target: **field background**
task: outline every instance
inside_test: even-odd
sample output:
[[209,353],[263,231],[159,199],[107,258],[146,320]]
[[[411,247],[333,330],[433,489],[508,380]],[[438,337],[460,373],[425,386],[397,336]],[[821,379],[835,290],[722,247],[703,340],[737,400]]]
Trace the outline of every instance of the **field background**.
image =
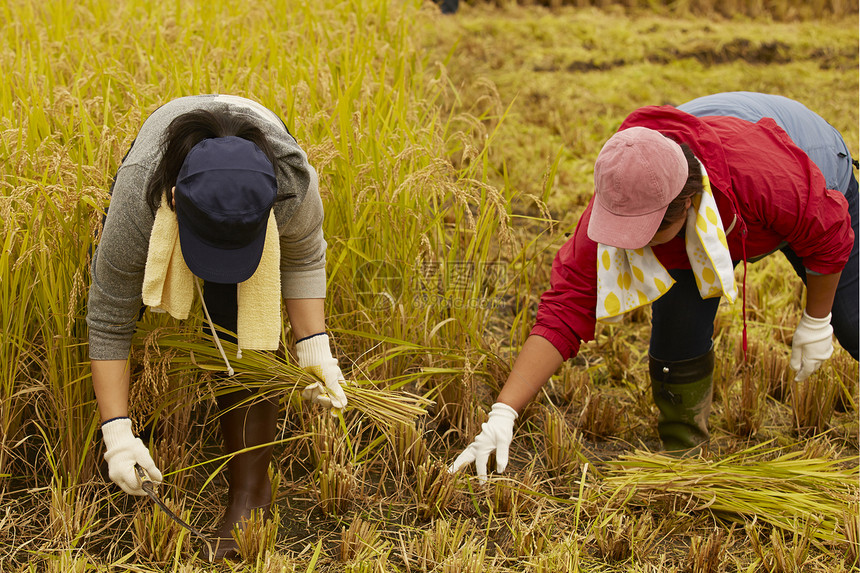
[[[642,105],[676,103],[719,91],[746,90],[776,93],[800,100],[835,125],[858,155],[858,6],[838,1],[786,2],[469,2],[454,16],[442,16],[432,3],[367,0],[268,1],[253,5],[223,1],[6,0],[0,7],[0,197],[0,564],[0,572],[399,571],[856,571],[859,544],[857,365],[842,349],[804,385],[790,383],[790,339],[802,306],[801,284],[779,255],[749,267],[750,362],[745,365],[740,347],[740,304],[725,306],[716,319],[717,374],[712,451],[702,459],[674,460],[659,456],[647,376],[648,310],[636,311],[620,326],[607,327],[555,376],[518,422],[509,470],[482,487],[467,472],[451,477],[444,468],[475,434],[528,331],[553,258],[591,194],[592,161],[627,113]],[[182,95],[216,92],[248,96],[279,112],[320,173],[329,246],[328,322],[345,372],[362,386],[423,394],[436,402],[425,417],[397,426],[351,410],[341,423],[295,398],[295,380],[248,376],[240,382],[263,386],[282,395],[282,422],[272,472],[278,487],[276,526],[252,527],[243,542],[246,562],[210,565],[196,558],[197,545],[145,499],[131,499],[107,481],[87,360],[85,315],[89,257],[112,176],[145,117],[160,104]],[[206,530],[219,520],[226,492],[212,395],[226,389],[188,361],[188,344],[202,356],[208,346],[195,319],[180,324],[146,313],[134,350],[133,417],[167,478],[160,492],[189,521]]]

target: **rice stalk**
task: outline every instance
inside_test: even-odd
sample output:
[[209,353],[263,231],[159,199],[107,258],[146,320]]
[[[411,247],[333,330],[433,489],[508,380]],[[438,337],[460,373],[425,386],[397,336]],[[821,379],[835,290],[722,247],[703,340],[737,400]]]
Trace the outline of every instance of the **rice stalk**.
[[[345,432],[341,432],[336,420],[329,416],[321,416],[311,419],[311,444],[314,460],[317,466],[327,462],[333,462],[345,466],[355,462],[355,452],[358,446],[350,441],[349,434]],[[360,432],[354,432],[353,435],[360,436]]]
[[[412,423],[414,419],[426,413],[426,409],[432,402],[424,397],[400,391],[392,392],[377,388],[373,380],[352,378],[342,387],[348,398],[348,408],[360,412],[363,417],[383,427]],[[300,368],[291,360],[273,353],[248,350],[244,350],[241,358],[229,359],[237,374],[230,381],[242,383],[249,387],[265,387],[266,393],[290,395],[307,385],[320,380]],[[137,337],[156,336],[158,347],[178,351],[169,357],[169,374],[175,374],[197,369],[212,372],[221,372],[226,368],[220,354],[209,336],[205,334],[194,335],[183,331],[166,327],[148,333],[143,326]],[[237,345],[226,341],[221,342],[228,357],[237,355]]]
[[841,352],[837,350],[828,362],[823,367],[829,370],[829,374],[840,389],[835,408],[838,412],[852,412],[856,413],[858,409],[858,388],[860,388],[860,376],[858,376],[858,362],[851,357],[847,352]]
[[[748,438],[753,436],[760,430],[766,411],[767,389],[768,380],[762,376],[759,368],[749,364],[741,367],[740,395],[735,391],[730,393],[726,401],[725,420],[727,430],[733,434]],[[757,361],[752,364],[759,365]]]
[[483,573],[488,571],[485,561],[487,548],[486,541],[481,542],[476,540],[471,543],[464,546],[455,554],[450,556],[443,561],[441,569],[441,573]]
[[[303,564],[290,556],[274,551],[267,551],[264,558],[256,561],[252,564],[246,564],[246,567],[241,571],[249,573],[295,573],[313,570],[312,567],[305,569]],[[186,573],[198,573],[197,570],[190,570]],[[183,570],[177,573],[184,573]],[[199,573],[203,573],[202,569]]]
[[428,458],[416,468],[412,490],[413,503],[417,510],[417,514],[420,519],[429,519],[442,515],[456,492],[456,477],[448,471],[448,466],[444,462]]
[[539,484],[534,471],[534,467],[530,466],[521,477],[505,476],[499,476],[491,482],[491,487],[488,493],[488,503],[494,514],[502,516],[524,516],[531,515],[538,505],[535,492],[539,491]]
[[595,391],[589,391],[579,417],[578,426],[592,437],[599,439],[618,434],[622,419],[621,411],[611,398],[611,396]]
[[801,382],[793,381],[791,387],[791,402],[797,431],[802,435],[822,433],[829,429],[835,405],[839,396],[842,392],[839,382],[821,372],[816,372]]
[[537,512],[529,521],[518,518],[513,519],[507,526],[511,531],[512,540],[511,547],[516,557],[525,558],[541,554],[551,547],[551,541],[557,525],[553,517],[544,518],[539,508]]
[[[597,146],[632,107],[751,86],[799,98],[828,118],[838,118],[852,150],[856,148],[856,106],[852,93],[820,86],[846,87],[844,70],[856,67],[854,22],[829,20],[785,27],[778,19],[831,10],[824,0],[764,7],[733,0],[717,8],[696,1],[678,2],[671,14],[773,13],[765,22],[654,18],[643,12],[585,10],[513,14],[519,25],[498,21],[490,11],[443,21],[432,4],[419,13],[416,2],[318,0],[314,3],[276,0],[258,5],[213,1],[40,2],[9,0],[0,11],[0,212],[5,236],[29,233],[28,246],[14,247],[0,273],[2,288],[19,281],[0,308],[0,320],[19,321],[0,333],[1,383],[0,431],[8,453],[0,465],[0,571],[121,571],[203,573],[193,562],[160,566],[134,554],[126,536],[93,534],[100,544],[46,555],[49,500],[38,493],[53,476],[72,475],[72,484],[98,478],[99,455],[86,449],[99,441],[85,362],[82,296],[86,287],[87,248],[97,231],[111,176],[146,115],[171,97],[207,91],[248,96],[279,112],[318,168],[326,210],[325,235],[329,242],[327,319],[339,337],[339,356],[356,360],[355,368],[385,391],[410,390],[431,398],[439,386],[462,377],[467,354],[472,384],[455,428],[469,434],[481,420],[478,411],[504,378],[497,373],[528,335],[539,295],[549,282],[550,261],[571,221],[586,204]],[[212,384],[196,368],[174,378],[139,411],[160,438],[183,442],[191,456],[155,442],[158,459],[178,455],[170,481],[184,484],[198,461],[196,405],[228,385]],[[779,325],[751,324],[751,333],[785,343],[792,330],[774,306],[798,314],[801,286],[792,273],[768,273],[753,313]],[[563,571],[586,570],[579,537],[592,518],[577,506],[576,536],[555,539],[527,564],[511,562],[509,568]],[[333,569],[324,539],[303,540],[298,564],[276,552],[240,569],[261,573]],[[745,61],[711,66],[689,56],[690,51],[724,55],[749,36],[751,53],[767,42],[780,52],[790,45],[794,63],[757,66]],[[577,82],[545,83],[558,74],[537,68],[578,63],[586,46],[595,70],[576,74]],[[842,379],[846,408],[856,410],[856,361]],[[837,568],[814,544],[809,569]],[[651,564],[630,563],[634,572],[679,569],[655,558]],[[817,443],[816,454],[854,465],[855,459]],[[536,191],[553,209],[535,216],[527,197]],[[731,313],[723,343],[735,340],[740,324],[736,306]],[[468,265],[502,263],[506,274],[499,278],[487,267],[467,276]],[[498,506],[515,505],[516,490],[499,488]],[[441,56],[421,27],[435,29],[444,38]],[[361,269],[378,263],[380,272],[361,281]],[[509,83],[515,83],[516,104],[508,110]],[[614,60],[626,63],[603,74],[599,67]],[[857,6],[831,1],[833,14]],[[319,534],[331,533],[332,519],[319,523]],[[441,547],[450,556],[466,545],[459,543]],[[299,419],[311,420],[311,410],[298,405]],[[405,490],[390,506],[411,503]],[[496,84],[479,79],[492,67]],[[672,54],[668,67],[651,58]],[[266,379],[233,382],[261,387]],[[53,224],[60,213],[75,223]],[[484,560],[484,570],[496,569],[497,561]],[[425,569],[441,569],[442,555]],[[416,539],[436,522],[413,531]],[[432,289],[420,280],[437,277]],[[587,570],[608,569],[589,561]],[[539,116],[521,103],[532,101]],[[147,314],[146,324],[162,324]]]
[[355,499],[359,494],[359,482],[354,472],[354,467],[350,464],[345,466],[324,458],[317,473],[318,481],[318,488],[315,492],[319,507],[324,514],[330,516],[343,515],[352,505]]
[[90,557],[82,552],[60,552],[59,554],[47,556],[37,559],[32,563],[28,573],[37,571],[40,573],[89,573],[96,570],[96,565]]
[[150,441],[150,453],[157,466],[162,472],[165,478],[160,487],[163,496],[172,493],[177,497],[190,490],[193,484],[193,472],[189,471],[190,467],[194,465],[191,449],[187,440],[178,441],[170,437],[163,437],[159,439]]
[[418,426],[413,422],[408,424],[402,424],[394,429],[392,440],[393,444],[393,457],[401,476],[411,478],[418,467],[429,459],[429,451],[427,442]]
[[270,519],[264,519],[264,511],[259,509],[252,512],[251,516],[243,522],[244,527],[239,527],[239,524],[234,525],[232,535],[237,544],[239,554],[246,563],[253,563],[258,569],[265,563],[267,556],[274,552],[278,537],[278,531],[280,523],[280,515],[277,505],[272,505]]
[[[179,551],[187,551],[190,546],[186,530],[170,518],[164,511],[152,504],[141,504],[131,520],[132,534],[136,549],[149,560],[164,565],[170,562]],[[194,525],[190,510],[185,508],[184,500],[178,501],[168,497],[161,497],[162,501],[178,516],[187,523]]]
[[633,517],[621,512],[612,512],[594,523],[592,530],[598,554],[603,560],[613,563],[617,563],[629,559],[632,555],[632,541]]
[[431,527],[418,533],[410,539],[404,556],[404,560],[410,569],[414,565],[416,570],[425,571],[435,570],[446,560],[450,561],[465,548],[471,549],[479,544],[478,538],[480,534],[476,532],[468,521],[460,518],[453,522],[446,519],[441,518],[433,521]]
[[848,567],[858,567],[860,564],[860,501],[851,502],[843,515],[843,525],[845,541],[844,548],[844,564]]
[[839,460],[806,457],[803,451],[788,451],[784,448],[769,448],[764,444],[715,460],[690,458],[676,459],[664,455],[639,452],[625,455],[610,463],[605,479],[606,486],[628,491],[633,499],[648,503],[665,502],[688,513],[707,512],[727,521],[742,522],[755,518],[762,523],[787,532],[794,532],[799,520],[810,525],[810,536],[818,542],[845,542],[845,535],[837,526],[837,520],[857,495],[858,466],[857,459]]
[[100,506],[91,487],[70,485],[60,478],[55,477],[50,489],[51,497],[49,509],[49,525],[48,532],[56,546],[74,549],[80,546],[95,533],[95,528],[99,521],[98,517]]
[[0,290],[0,403],[4,404],[0,411],[0,476],[6,472],[11,448],[11,442],[17,434],[21,421],[22,412],[27,401],[27,370],[32,361],[33,345],[33,322],[27,319],[32,310],[34,291],[32,280],[28,280],[28,257],[26,253],[29,247],[30,235],[28,226],[15,227],[15,217],[10,213],[8,217],[4,216],[5,223],[3,243],[0,247]]
[[718,573],[722,570],[724,558],[727,534],[725,530],[717,529],[706,536],[695,535],[692,539],[687,558],[690,568],[691,573]]
[[575,428],[570,428],[561,412],[554,408],[547,408],[544,414],[544,433],[543,437],[544,451],[543,459],[550,473],[557,477],[569,477],[579,465],[587,461],[582,451],[582,434]]
[[561,571],[565,571],[576,572],[581,571],[582,558],[584,551],[574,533],[567,536],[559,542],[553,545],[551,549],[545,553],[538,556],[533,562],[533,571],[536,573],[557,573]]
[[391,392],[380,389],[372,385],[375,381],[363,380],[356,384],[349,384],[344,387],[344,391],[351,406],[378,424],[393,427],[398,424],[414,424],[416,418],[427,414],[426,408],[433,402],[421,396],[402,392]]
[[557,376],[552,377],[548,383],[548,391],[554,398],[554,403],[559,404],[567,404],[576,405],[583,404],[589,394],[589,388],[591,380],[587,369],[573,366],[566,362],[562,366]]
[[362,567],[368,571],[385,571],[384,566],[392,549],[390,543],[382,538],[382,534],[378,529],[379,525],[365,520],[357,515],[348,527],[341,527],[339,560],[344,562],[355,571]]
[[[802,524],[797,522],[796,528],[791,534],[790,539],[784,539],[789,533],[775,528],[770,530],[770,535],[762,531],[755,520],[746,525],[747,534],[754,550],[765,570],[774,573],[788,573],[803,570],[808,563],[811,538],[811,532],[816,526],[809,520]],[[770,543],[766,545],[762,543],[763,536]]]

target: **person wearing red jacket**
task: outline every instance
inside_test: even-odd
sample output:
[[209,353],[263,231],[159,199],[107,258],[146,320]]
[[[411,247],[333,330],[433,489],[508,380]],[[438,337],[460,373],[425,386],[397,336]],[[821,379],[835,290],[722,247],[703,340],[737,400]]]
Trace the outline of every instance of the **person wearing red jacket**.
[[610,321],[639,306],[652,304],[652,322],[649,358],[652,394],[659,411],[657,431],[666,450],[677,455],[696,453],[709,438],[708,422],[713,384],[714,352],[712,339],[716,312],[722,295],[733,303],[740,289],[734,283],[734,265],[751,263],[779,250],[788,258],[807,288],[806,305],[793,338],[791,360],[798,381],[806,378],[833,354],[832,333],[853,357],[858,359],[858,301],[857,184],[850,155],[839,132],[802,104],[777,96],[741,91],[703,97],[681,106],[647,106],[632,112],[602,148],[595,164],[595,191],[571,238],[559,250],[552,266],[551,287],[542,295],[536,321],[480,433],[450,466],[452,472],[475,461],[478,477],[485,479],[488,456],[495,450],[498,473],[506,467],[515,418],[564,361],[576,355],[581,344],[594,338],[596,320]]

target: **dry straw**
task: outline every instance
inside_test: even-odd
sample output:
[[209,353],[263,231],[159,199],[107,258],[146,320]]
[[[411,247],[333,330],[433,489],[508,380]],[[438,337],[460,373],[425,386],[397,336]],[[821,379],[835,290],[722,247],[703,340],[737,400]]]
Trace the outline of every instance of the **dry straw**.
[[[221,340],[222,344],[236,373],[229,383],[262,388],[268,394],[290,395],[307,385],[320,380],[302,369],[288,357],[269,352],[243,350],[241,358],[237,358],[237,348],[235,344]],[[384,427],[391,427],[400,424],[413,424],[416,418],[425,414],[432,401],[425,397],[402,391],[392,391],[378,388],[375,382],[369,379],[351,378],[343,387],[349,403],[347,408],[356,410],[365,418]],[[189,333],[186,329],[162,327],[153,333],[143,326],[138,333],[138,338],[145,340],[151,345],[156,345],[162,350],[177,350],[170,360],[169,372],[175,374],[197,369],[209,372],[223,372],[226,367],[210,335]]]
[[754,519],[761,523],[786,532],[794,532],[800,523],[806,523],[814,543],[846,544],[850,541],[841,524],[841,518],[857,499],[860,468],[857,457],[838,460],[812,457],[805,452],[773,447],[769,443],[755,446],[720,459],[680,458],[644,452],[628,454],[611,463],[604,482],[614,496],[624,492],[635,500],[649,504],[664,503],[678,511],[691,514],[707,512],[727,521],[748,522]]

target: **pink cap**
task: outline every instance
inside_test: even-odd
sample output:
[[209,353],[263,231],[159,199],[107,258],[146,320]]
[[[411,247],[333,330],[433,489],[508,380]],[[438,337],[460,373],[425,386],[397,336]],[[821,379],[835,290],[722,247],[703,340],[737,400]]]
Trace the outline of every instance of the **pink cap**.
[[657,231],[669,204],[681,191],[688,177],[688,164],[680,145],[654,130],[642,127],[634,127],[615,133],[601,149],[595,164],[595,197],[587,233],[590,239],[599,243],[625,249],[638,249],[648,244]]

